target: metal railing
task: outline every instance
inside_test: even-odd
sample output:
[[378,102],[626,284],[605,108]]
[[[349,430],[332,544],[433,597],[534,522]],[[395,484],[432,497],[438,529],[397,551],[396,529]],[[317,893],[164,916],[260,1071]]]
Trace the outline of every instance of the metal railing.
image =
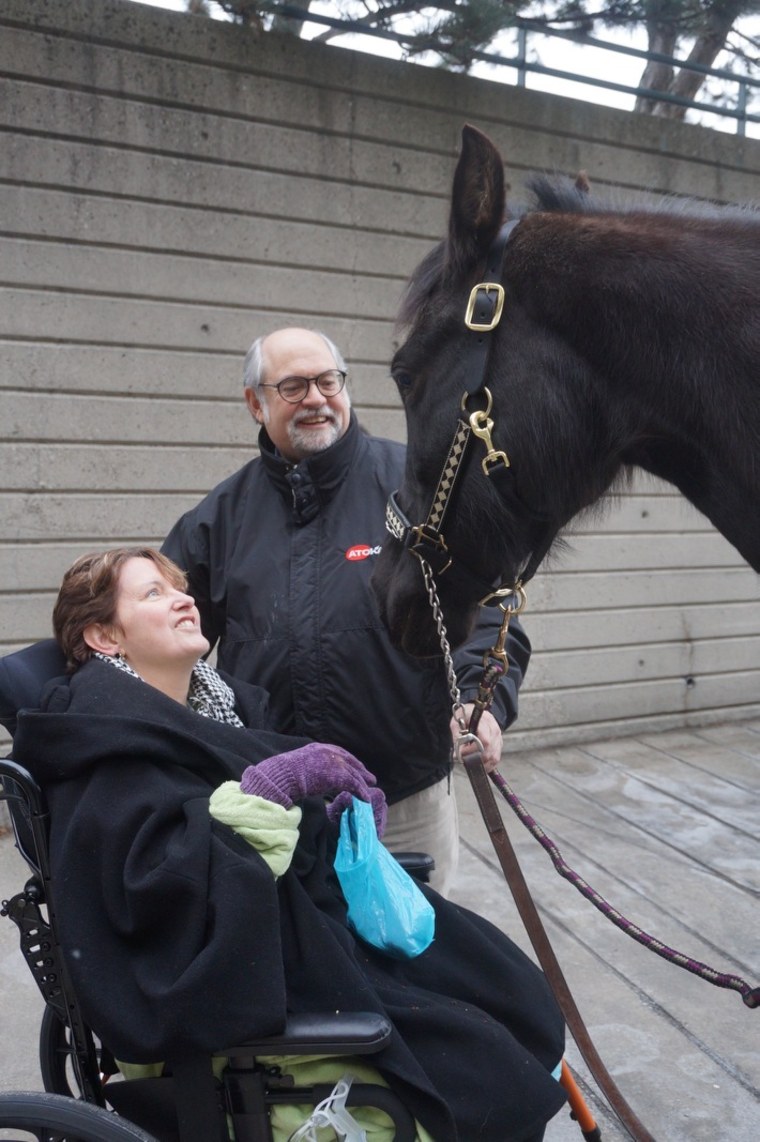
[[[626,46],[587,35],[579,36],[572,33],[551,30],[527,20],[520,20],[517,24],[518,51],[512,62],[500,57],[500,63],[515,66],[518,72],[518,85],[524,86],[527,72],[533,72],[631,95],[637,98],[656,100],[737,120],[736,133],[745,136],[747,122],[760,123],[760,114],[751,113],[748,109],[751,101],[750,93],[760,95],[760,80],[672,57],[664,54]],[[653,89],[627,85],[550,68],[527,59],[528,36],[531,32],[552,38],[568,40],[577,45],[597,48],[650,62],[658,62],[674,68],[690,71],[735,85],[737,90],[736,105],[731,106],[692,100]]]
[[[507,56],[497,52],[472,51],[470,58],[487,64],[514,70],[516,74],[516,85],[525,87],[528,73],[539,74],[600,89],[613,91],[663,103],[669,103],[708,114],[736,120],[736,134],[745,136],[748,123],[760,123],[760,114],[750,110],[754,98],[760,97],[760,79],[679,59],[663,54],[635,48],[590,36],[548,29],[545,25],[526,19],[518,19],[515,24],[517,42],[515,55]],[[530,36],[538,36],[569,41],[578,46],[586,46],[694,72],[726,83],[736,90],[735,105],[731,106],[728,99],[722,104],[687,99],[670,93],[549,67],[529,58]],[[361,22],[327,16],[293,5],[284,5],[277,13],[284,18],[321,25],[335,30],[342,35],[364,35],[395,42],[403,47],[419,49],[424,43],[424,36],[371,27]]]

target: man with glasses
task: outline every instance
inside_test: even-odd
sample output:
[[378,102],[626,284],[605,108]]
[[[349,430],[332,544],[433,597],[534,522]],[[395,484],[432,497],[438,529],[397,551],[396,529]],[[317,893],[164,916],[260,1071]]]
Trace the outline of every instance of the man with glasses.
[[[244,394],[251,415],[260,424],[258,456],[222,483],[174,526],[162,550],[187,571],[207,639],[218,646],[218,668],[270,691],[270,713],[277,730],[340,745],[357,755],[376,776],[390,803],[385,842],[390,849],[429,851],[437,865],[430,882],[445,894],[450,889],[458,858],[458,825],[449,768],[452,739],[451,701],[441,659],[418,661],[393,648],[377,612],[369,578],[385,537],[384,520],[386,497],[399,485],[405,461],[403,445],[364,434],[351,408],[345,363],[337,347],[323,333],[289,327],[257,339],[244,359]],[[503,728],[516,718],[518,689],[530,655],[529,641],[515,619],[508,638],[509,672],[498,684],[492,714],[485,713],[478,728],[488,769],[499,763]],[[475,696],[484,652],[494,644],[502,613],[495,607],[482,616],[470,642],[454,654],[458,680],[465,704]]]

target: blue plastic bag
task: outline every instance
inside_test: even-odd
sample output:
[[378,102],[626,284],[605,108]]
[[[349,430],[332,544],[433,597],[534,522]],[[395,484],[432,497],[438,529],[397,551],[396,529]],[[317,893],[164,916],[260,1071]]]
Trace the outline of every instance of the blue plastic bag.
[[434,939],[435,911],[413,879],[378,839],[371,805],[354,797],[351,805],[341,814],[340,833],[334,867],[347,903],[349,925],[362,939],[394,958],[413,958],[425,950]]

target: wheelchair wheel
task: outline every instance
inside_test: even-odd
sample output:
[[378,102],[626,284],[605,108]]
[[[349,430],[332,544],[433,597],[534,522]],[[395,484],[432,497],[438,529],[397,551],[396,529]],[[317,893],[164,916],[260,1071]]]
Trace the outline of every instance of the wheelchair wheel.
[[39,1092],[17,1091],[0,1093],[0,1138],[14,1142],[27,1142],[33,1138],[37,1142],[157,1142],[154,1136],[148,1134],[133,1124],[99,1107],[60,1095]]
[[82,1098],[82,1092],[78,1086],[72,1062],[72,1048],[69,1029],[58,1017],[50,1006],[45,1006],[41,1023],[39,1045],[39,1059],[43,1084],[45,1092],[71,1097],[77,1099]]

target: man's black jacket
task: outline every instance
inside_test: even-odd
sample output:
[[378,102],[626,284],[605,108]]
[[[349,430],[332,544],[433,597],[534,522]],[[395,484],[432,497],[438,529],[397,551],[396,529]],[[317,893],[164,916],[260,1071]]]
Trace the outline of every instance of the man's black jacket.
[[[319,741],[334,742],[354,753],[374,772],[391,803],[442,780],[449,770],[451,701],[441,659],[419,661],[395,649],[382,622],[368,581],[385,537],[384,515],[387,496],[400,484],[406,451],[401,444],[365,435],[353,416],[348,430],[334,446],[293,466],[276,453],[264,429],[260,435],[261,455],[217,486],[202,502],[178,521],[161,549],[189,574],[189,589],[199,607],[204,632],[213,646],[219,639],[218,666],[229,674],[266,688],[271,694],[270,712],[277,729]],[[502,613],[497,608],[483,612],[471,641],[454,655],[463,702],[474,698],[484,654],[494,644]],[[504,728],[517,716],[517,692],[528,663],[531,644],[515,619],[506,645],[511,669],[498,686],[493,713]]]

